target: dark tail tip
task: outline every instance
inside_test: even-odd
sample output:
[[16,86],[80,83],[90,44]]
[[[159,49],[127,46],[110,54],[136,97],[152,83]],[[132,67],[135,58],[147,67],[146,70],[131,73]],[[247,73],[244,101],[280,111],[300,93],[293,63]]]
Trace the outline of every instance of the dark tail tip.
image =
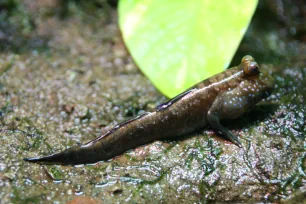
[[39,157],[34,157],[30,158],[23,158],[24,161],[33,163],[37,163],[42,162],[42,159]]
[[100,160],[104,160],[104,158],[96,157],[102,154],[97,154],[97,152],[93,150],[92,151],[89,147],[77,146],[65,150],[65,151],[60,152],[52,154],[46,156],[27,158],[22,159],[27,162],[36,163],[46,165],[75,165],[89,163],[94,163]]
[[86,160],[85,162],[81,159],[85,156],[82,157],[82,155],[84,155],[80,148],[77,146],[58,153],[51,154],[46,156],[37,157],[27,158],[22,159],[27,162],[36,163],[46,165],[60,164],[63,165],[72,165],[86,163]]
[[60,153],[56,153],[58,154],[54,154],[46,156],[38,157],[26,158],[22,159],[27,162],[33,163],[44,164],[57,164],[66,163],[64,162],[63,162],[61,158],[62,154]]

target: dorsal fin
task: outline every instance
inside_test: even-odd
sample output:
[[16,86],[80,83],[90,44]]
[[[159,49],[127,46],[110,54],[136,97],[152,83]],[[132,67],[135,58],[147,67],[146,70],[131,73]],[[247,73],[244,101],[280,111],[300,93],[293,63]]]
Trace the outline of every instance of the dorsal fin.
[[120,128],[121,127],[125,125],[141,118],[149,114],[151,112],[145,112],[135,117],[128,120],[122,122],[116,125],[111,131],[113,131]]
[[90,145],[109,135],[121,127],[136,120],[141,118],[149,114],[151,112],[144,112],[144,113],[137,116],[128,120],[122,122],[118,124],[111,129],[107,132],[99,137],[94,139],[95,140],[92,140],[81,146],[84,146],[82,147]]
[[174,104],[174,103],[178,101],[185,96],[192,92],[196,90],[196,88],[192,88],[194,89],[190,89],[176,96],[168,101],[157,106],[156,109],[157,112],[162,111]]

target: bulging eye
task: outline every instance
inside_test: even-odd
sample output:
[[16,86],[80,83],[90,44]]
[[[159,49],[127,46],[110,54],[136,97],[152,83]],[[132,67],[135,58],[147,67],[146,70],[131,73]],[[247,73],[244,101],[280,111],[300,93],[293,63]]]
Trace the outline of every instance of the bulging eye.
[[242,63],[248,61],[248,62],[253,61],[254,61],[254,58],[252,56],[248,55],[244,56],[242,59]]
[[245,76],[254,76],[259,74],[260,73],[257,62],[256,62],[252,56],[246,55],[248,56],[243,57],[241,65],[243,66],[243,69]]
[[247,72],[246,74],[250,76],[256,75],[259,74],[258,64],[257,63],[253,61],[254,62],[250,62],[247,68]]

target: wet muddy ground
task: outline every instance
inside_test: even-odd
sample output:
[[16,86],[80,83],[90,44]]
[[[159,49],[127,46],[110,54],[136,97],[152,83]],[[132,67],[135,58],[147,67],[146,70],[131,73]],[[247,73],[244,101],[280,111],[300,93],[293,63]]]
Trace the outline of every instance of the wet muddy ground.
[[[0,195],[1,203],[39,203],[46,202],[63,203],[69,201],[73,203],[83,202],[92,203],[155,203],[242,202],[253,202],[257,201],[299,203],[306,196],[306,121],[306,29],[304,24],[306,15],[305,8],[291,5],[281,13],[276,5],[265,5],[261,3],[246,35],[232,63],[236,65],[244,54],[252,54],[261,66],[271,70],[276,80],[275,88],[271,96],[241,118],[233,121],[226,121],[226,126],[240,136],[244,148],[239,148],[220,138],[210,129],[200,131],[175,141],[157,141],[130,151],[109,161],[85,166],[42,166],[24,162],[22,158],[53,153],[98,137],[118,123],[137,115],[140,111],[147,111],[166,100],[137,68],[125,49],[116,22],[118,13],[113,9],[107,12],[107,20],[78,13],[62,19],[56,16],[40,16],[35,21],[36,26],[33,30],[22,32],[9,22],[1,22],[0,43]],[[268,9],[270,15],[263,15]]]

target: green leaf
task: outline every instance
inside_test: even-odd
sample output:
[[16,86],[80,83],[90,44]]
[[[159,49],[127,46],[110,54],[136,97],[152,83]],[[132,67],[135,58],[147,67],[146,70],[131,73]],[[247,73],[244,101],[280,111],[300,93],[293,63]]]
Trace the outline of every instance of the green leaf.
[[162,93],[169,97],[172,97],[182,92],[194,84],[226,69],[232,58],[246,30],[257,4],[257,0],[224,0],[220,1],[210,0],[120,0],[119,5],[119,25],[121,29],[124,40],[134,60],[143,72]]

